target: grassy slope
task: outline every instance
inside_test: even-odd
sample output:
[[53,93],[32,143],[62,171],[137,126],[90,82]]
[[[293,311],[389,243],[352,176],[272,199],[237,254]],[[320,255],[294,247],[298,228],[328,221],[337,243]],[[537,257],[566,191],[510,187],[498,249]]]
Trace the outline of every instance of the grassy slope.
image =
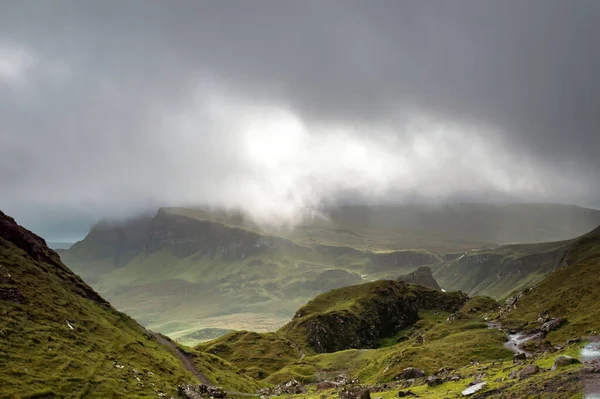
[[[300,305],[316,295],[330,289],[383,278],[392,279],[412,271],[419,265],[430,265],[443,288],[502,298],[515,289],[535,282],[542,278],[547,269],[517,265],[530,252],[535,256],[534,245],[514,259],[512,254],[521,251],[520,247],[502,247],[497,250],[508,252],[492,262],[503,267],[478,264],[474,252],[461,261],[446,261],[438,264],[439,258],[417,264],[405,259],[395,263],[391,257],[381,264],[371,261],[374,255],[382,258],[396,250],[410,248],[427,248],[413,253],[436,253],[463,251],[492,245],[479,242],[483,237],[491,237],[492,222],[502,221],[498,228],[504,236],[526,239],[539,230],[542,237],[562,237],[594,220],[597,212],[575,207],[535,204],[496,206],[465,204],[447,207],[408,206],[386,207],[344,207],[327,212],[331,220],[315,220],[293,229],[273,229],[266,231],[239,214],[178,208],[162,209],[159,213],[163,218],[160,225],[152,227],[152,218],[140,218],[121,226],[93,230],[87,238],[61,254],[64,261],[119,309],[128,313],[147,326],[188,344],[198,343],[198,331],[207,328],[246,329],[271,332],[283,325]],[[273,250],[226,260],[227,245],[221,242],[186,256],[176,255],[178,247],[145,245],[147,240],[178,229],[165,222],[165,218],[177,216],[203,223],[212,223],[212,232],[218,237],[241,235],[246,239],[253,234],[275,243]],[[549,227],[558,225],[560,231],[554,235]],[[529,236],[519,235],[522,227]],[[327,274],[321,272],[328,269],[336,269]],[[524,227],[520,219],[528,221]],[[534,216],[524,217],[530,211]],[[453,225],[457,230],[447,231]]]
[[571,243],[563,261],[567,265],[555,271],[540,282],[534,290],[528,291],[517,301],[517,309],[509,313],[508,317],[511,322],[522,324],[526,322],[528,328],[538,327],[536,320],[540,313],[547,312],[553,317],[563,317],[568,319],[568,323],[556,331],[549,334],[548,339],[553,342],[560,343],[569,338],[586,335],[593,331],[600,331],[600,228],[576,240]]
[[0,299],[0,364],[1,396],[33,397],[45,393],[67,398],[90,397],[156,397],[158,391],[173,393],[178,383],[194,379],[169,351],[154,341],[135,321],[114,309],[61,263],[57,255],[46,247],[43,240],[18,226],[10,219],[0,212],[0,289],[18,291],[24,297],[24,303],[17,303],[6,298]]
[[453,256],[453,259],[443,261],[434,268],[434,276],[441,286],[448,290],[462,290],[471,295],[488,295],[500,300],[514,291],[533,284],[543,279],[546,274],[552,271],[571,241],[562,241],[549,243],[513,245],[502,246],[492,249],[485,249],[468,251],[463,254]]

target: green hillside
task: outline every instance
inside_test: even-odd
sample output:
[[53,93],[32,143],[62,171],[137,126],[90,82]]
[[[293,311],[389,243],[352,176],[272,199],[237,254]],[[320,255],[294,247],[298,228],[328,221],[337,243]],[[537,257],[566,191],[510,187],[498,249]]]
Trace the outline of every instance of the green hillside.
[[58,397],[69,398],[92,397],[157,397],[157,393],[174,394],[179,383],[195,380],[168,349],[159,344],[132,319],[114,308],[61,263],[57,254],[48,248],[43,240],[19,226],[10,218],[0,211],[0,397]]
[[600,227],[591,232],[571,242],[559,264],[559,268],[530,289],[519,292],[515,297],[515,307],[507,309],[506,316],[507,322],[530,329],[539,328],[539,317],[544,314],[551,318],[563,318],[568,321],[557,330],[550,333],[547,337],[552,342],[561,343],[570,338],[586,336],[594,332],[600,331]]
[[430,267],[439,285],[446,290],[461,290],[473,295],[487,295],[500,299],[517,289],[538,281],[553,268],[554,262],[564,249],[563,243],[497,246],[491,243],[494,222],[503,241],[532,241],[548,238],[569,238],[568,234],[586,230],[600,212],[576,207],[543,204],[489,205],[463,204],[439,207],[408,205],[398,206],[346,207],[324,210],[325,218],[317,218],[293,228],[264,229],[239,213],[179,208],[163,208],[155,215],[118,223],[100,223],[92,229],[86,238],[60,254],[63,261],[117,307],[149,328],[167,334],[182,343],[193,344],[204,338],[202,331],[235,330],[275,331],[289,320],[297,308],[318,294],[336,288],[381,279],[395,279],[425,265]]

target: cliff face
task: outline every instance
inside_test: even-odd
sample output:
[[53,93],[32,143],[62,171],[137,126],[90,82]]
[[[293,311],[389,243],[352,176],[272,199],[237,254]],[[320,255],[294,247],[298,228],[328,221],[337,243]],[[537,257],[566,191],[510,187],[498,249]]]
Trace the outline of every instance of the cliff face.
[[351,348],[374,348],[381,338],[391,336],[403,328],[409,327],[419,320],[418,313],[420,309],[436,309],[453,312],[459,309],[469,298],[463,293],[444,293],[422,287],[408,286],[402,282],[392,281],[378,281],[357,286],[342,288],[320,295],[299,310],[289,324],[283,327],[281,331],[290,337],[304,341],[311,349],[318,353],[334,352]]
[[442,290],[434,278],[431,268],[423,266],[408,274],[400,276],[397,280],[404,282],[408,284],[414,284],[419,285],[437,290]]

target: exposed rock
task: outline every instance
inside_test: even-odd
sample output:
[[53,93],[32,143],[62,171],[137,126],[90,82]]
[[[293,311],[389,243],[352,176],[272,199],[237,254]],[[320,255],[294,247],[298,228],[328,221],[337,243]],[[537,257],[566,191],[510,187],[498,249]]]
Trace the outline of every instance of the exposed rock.
[[18,288],[14,287],[0,287],[0,300],[8,301],[22,304],[23,303],[25,302],[25,299],[21,292],[20,292]]
[[556,370],[557,368],[567,366],[573,364],[579,363],[579,360],[576,359],[572,357],[565,355],[561,355],[557,357],[556,358],[552,367],[552,371]]
[[340,375],[335,377],[333,381],[327,380],[322,381],[317,384],[316,387],[317,390],[324,390],[343,387],[347,385],[354,384],[358,384],[358,379],[351,379],[342,375]]
[[316,389],[317,391],[326,390],[332,389],[337,387],[336,384],[331,381],[322,381],[318,383],[317,382]]
[[442,378],[437,376],[429,376],[428,378],[427,376],[426,382],[428,386],[433,386],[440,385],[444,382]]
[[306,388],[299,382],[294,379],[285,383],[272,387],[264,388],[256,392],[262,397],[278,396],[284,394],[288,394],[292,395],[297,394],[302,394],[307,392]]
[[340,399],[371,399],[370,392],[368,388],[361,386],[352,386],[344,388],[339,394]]
[[401,378],[406,380],[425,377],[425,372],[422,370],[417,368],[411,367],[404,369],[401,375]]
[[377,281],[363,285],[365,289],[358,291],[355,287],[346,287],[339,290],[346,290],[356,303],[352,311],[335,309],[328,311],[322,309],[329,309],[327,293],[318,296],[298,311],[290,323],[282,328],[286,331],[301,330],[307,337],[308,344],[318,353],[329,353],[352,348],[374,348],[381,338],[392,336],[401,329],[411,326],[419,320],[418,313],[420,309],[441,310],[451,312],[457,310],[468,300],[468,296],[461,292],[445,293],[418,286],[409,286],[401,282],[393,281]]
[[546,334],[557,329],[565,323],[567,322],[567,319],[561,318],[556,318],[558,319],[553,319],[545,323],[541,326],[540,330]]
[[411,273],[404,275],[400,276],[397,280],[410,284],[414,284],[419,285],[437,290],[441,290],[441,288],[437,282],[434,278],[431,268],[427,266],[421,266]]
[[535,364],[531,364],[526,366],[518,372],[518,377],[523,378],[528,377],[536,374],[540,372],[540,368]]
[[568,339],[566,343],[568,345],[569,345],[582,342],[582,339],[580,338],[571,338],[573,339]]
[[515,363],[517,362],[526,360],[527,358],[525,353],[518,353],[513,355],[513,362]]
[[470,386],[462,391],[461,394],[464,396],[469,396],[474,394],[482,390],[487,384],[487,382],[483,381]]
[[417,397],[417,395],[411,391],[409,390],[405,391],[399,391],[398,396],[401,397]]
[[227,397],[227,392],[223,389],[219,387],[213,386],[208,386],[203,384],[193,385],[188,385],[180,385],[178,388],[178,393],[180,397],[187,399],[212,398],[220,399]]

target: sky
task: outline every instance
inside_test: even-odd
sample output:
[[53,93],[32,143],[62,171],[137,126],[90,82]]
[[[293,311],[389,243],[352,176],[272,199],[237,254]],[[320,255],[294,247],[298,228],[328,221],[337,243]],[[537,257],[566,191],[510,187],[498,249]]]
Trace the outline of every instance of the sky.
[[127,217],[163,206],[214,206],[240,209],[263,223],[293,223],[328,202],[402,203],[407,201],[558,202],[600,208],[600,45],[600,2],[596,0],[448,0],[208,1],[110,0],[97,2],[5,0],[0,6],[0,209],[53,242],[80,239],[98,219]]

